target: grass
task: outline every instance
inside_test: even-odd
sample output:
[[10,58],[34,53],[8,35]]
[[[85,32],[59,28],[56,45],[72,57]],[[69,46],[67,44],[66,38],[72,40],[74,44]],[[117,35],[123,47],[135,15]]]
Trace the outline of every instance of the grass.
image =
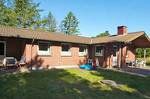
[[[88,71],[76,69],[67,69],[63,70],[58,70],[40,71],[22,74],[0,74],[0,99],[147,99],[150,94],[150,77],[144,78],[136,76],[121,73],[113,71],[107,70]],[[108,79],[113,80],[120,84],[124,84],[122,86],[118,87],[114,87],[98,83],[98,81],[103,79]]]
[[146,60],[146,65],[149,66],[150,66],[150,57],[147,57]]

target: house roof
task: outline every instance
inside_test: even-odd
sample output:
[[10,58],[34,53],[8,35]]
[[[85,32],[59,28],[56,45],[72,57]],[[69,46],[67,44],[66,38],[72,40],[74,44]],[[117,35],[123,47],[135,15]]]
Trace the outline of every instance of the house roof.
[[17,28],[5,26],[0,26],[0,36],[9,37],[25,38],[26,39],[35,39],[44,40],[57,41],[66,42],[79,43],[88,44],[92,41],[91,40],[90,38],[78,36],[68,35],[61,33],[56,32],[54,33],[55,32],[50,32],[38,30],[24,29]]
[[[52,32],[42,31],[38,30],[22,29],[15,28],[6,26],[0,26],[0,36],[3,37],[14,37],[19,38],[32,39],[47,40],[51,41],[68,42],[74,43],[89,44],[95,44],[102,43],[119,42],[130,42],[143,35],[146,35],[144,31],[136,32],[129,33],[124,35],[118,35],[102,37],[91,38],[87,37],[76,36],[63,34],[64,33],[54,32],[56,33]],[[148,37],[147,35],[147,39],[149,39]]]
[[130,42],[143,35],[145,35],[145,32],[143,31],[139,31],[141,32],[134,32],[123,35],[114,35],[110,36],[100,37],[93,38],[92,43],[97,44],[98,43],[102,43],[115,42],[123,42],[127,43]]

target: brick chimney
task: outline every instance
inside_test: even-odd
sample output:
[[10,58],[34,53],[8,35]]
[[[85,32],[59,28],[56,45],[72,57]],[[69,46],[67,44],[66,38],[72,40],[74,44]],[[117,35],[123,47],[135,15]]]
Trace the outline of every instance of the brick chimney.
[[125,26],[118,26],[118,35],[123,35],[127,34],[127,27]]

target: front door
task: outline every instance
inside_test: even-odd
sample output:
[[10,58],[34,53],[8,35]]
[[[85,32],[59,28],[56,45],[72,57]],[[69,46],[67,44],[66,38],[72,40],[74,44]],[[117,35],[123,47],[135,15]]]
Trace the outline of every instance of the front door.
[[0,41],[0,59],[5,57],[6,55],[6,42],[4,41]]
[[115,44],[113,47],[113,66],[117,66],[117,50],[118,48]]

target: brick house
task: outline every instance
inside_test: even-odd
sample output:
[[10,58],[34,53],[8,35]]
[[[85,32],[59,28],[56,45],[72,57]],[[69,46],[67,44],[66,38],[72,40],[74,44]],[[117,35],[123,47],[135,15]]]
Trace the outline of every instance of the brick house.
[[20,29],[11,27],[1,26],[0,27],[0,57],[1,61],[4,57],[15,57],[18,61],[23,55],[26,59],[26,63],[27,62],[29,66],[36,67],[41,67],[41,66],[45,68],[50,67],[50,68],[57,67],[71,67],[78,66],[78,64],[82,64],[87,62],[86,61],[85,55],[88,55],[88,58],[97,58],[101,67],[110,68],[114,66],[122,67],[126,66],[126,61],[135,61],[136,57],[135,56],[135,52],[136,48],[145,48],[150,47],[150,40],[149,38],[144,31],[129,33],[127,31],[127,27],[125,26],[119,26],[117,35],[108,36],[104,37],[89,38],[89,37],[74,36],[66,35],[62,33],[50,33],[45,31],[41,31],[25,29]]

